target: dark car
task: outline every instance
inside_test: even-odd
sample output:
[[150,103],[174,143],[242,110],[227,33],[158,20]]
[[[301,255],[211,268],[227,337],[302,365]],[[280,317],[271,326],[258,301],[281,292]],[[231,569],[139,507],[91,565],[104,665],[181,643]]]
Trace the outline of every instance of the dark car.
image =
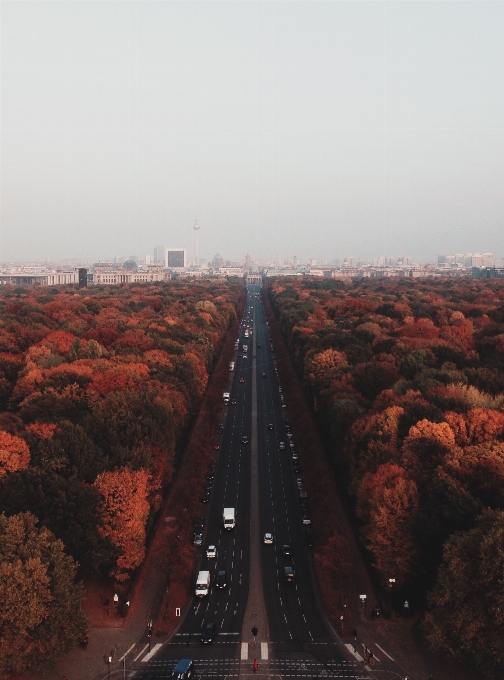
[[292,554],[292,550],[290,545],[286,544],[285,544],[283,545],[282,546],[282,555],[285,556],[291,556]]
[[204,491],[206,493],[210,493],[213,487],[213,483],[212,481],[208,481],[205,486]]
[[211,493],[209,491],[205,491],[202,497],[201,498],[201,502],[206,504],[210,502]]
[[267,377],[265,372],[262,373],[262,378],[266,378]]
[[245,380],[244,378],[240,378],[239,383],[243,384],[244,382],[245,384]]
[[314,531],[311,525],[306,525],[305,528],[305,533],[308,547],[312,547],[314,543]]
[[227,573],[224,569],[220,571],[219,570],[215,579],[215,586],[218,588],[222,589],[226,588],[228,584],[227,581]]
[[217,428],[217,432],[220,434],[223,433],[224,429],[224,427],[222,423],[220,423]]
[[236,399],[234,399],[230,401],[231,405],[236,405],[237,403]]
[[249,442],[248,436],[247,435],[243,435],[241,439],[242,444],[248,444]]
[[295,582],[295,573],[293,568],[289,566],[285,566],[287,567],[284,567],[284,578],[285,582]]
[[215,476],[215,470],[210,468],[206,475],[206,479],[209,480],[213,480]]
[[311,523],[311,515],[308,509],[306,508],[301,508],[302,523],[306,525],[312,524]]
[[203,631],[201,639],[203,644],[211,643],[216,635],[216,628],[215,623],[208,623],[205,627]]
[[195,546],[201,546],[202,544],[203,537],[201,533],[195,533],[194,535],[193,542]]
[[270,423],[267,425],[267,429],[272,431],[273,429],[274,431],[275,427],[273,423]]

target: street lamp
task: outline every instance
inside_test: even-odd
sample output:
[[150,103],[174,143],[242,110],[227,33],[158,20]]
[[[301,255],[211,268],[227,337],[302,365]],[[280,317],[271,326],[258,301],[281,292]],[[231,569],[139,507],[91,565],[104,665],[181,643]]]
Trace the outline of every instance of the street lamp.
[[396,581],[396,579],[394,578],[389,578],[388,581],[389,581],[390,597],[390,611],[392,614],[392,591],[393,585]]
[[365,604],[367,596],[366,594],[361,594],[359,597],[360,599],[363,611],[364,613],[365,608]]

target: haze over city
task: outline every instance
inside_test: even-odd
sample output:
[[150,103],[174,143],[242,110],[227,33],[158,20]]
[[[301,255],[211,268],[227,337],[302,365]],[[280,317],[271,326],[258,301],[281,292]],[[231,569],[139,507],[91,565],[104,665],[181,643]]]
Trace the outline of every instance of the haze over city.
[[438,253],[491,252],[502,258],[504,163],[503,103],[504,3],[364,2],[41,2],[2,2],[2,164],[0,261],[78,258],[97,259],[111,253],[148,253],[158,243],[187,249],[189,259],[194,259],[193,219],[200,222],[200,257],[210,260],[217,252],[232,260],[249,253],[252,258],[300,257],[331,261],[336,258],[410,255],[420,261],[435,260]]

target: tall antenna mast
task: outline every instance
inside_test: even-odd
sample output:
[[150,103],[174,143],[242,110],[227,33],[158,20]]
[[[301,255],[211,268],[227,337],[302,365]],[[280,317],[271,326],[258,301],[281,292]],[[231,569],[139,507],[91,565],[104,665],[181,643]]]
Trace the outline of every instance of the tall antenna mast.
[[196,266],[200,265],[199,264],[199,241],[198,243],[200,224],[199,226],[198,221],[199,220],[195,219],[195,223],[193,227],[193,228],[195,232],[195,248],[196,262]]

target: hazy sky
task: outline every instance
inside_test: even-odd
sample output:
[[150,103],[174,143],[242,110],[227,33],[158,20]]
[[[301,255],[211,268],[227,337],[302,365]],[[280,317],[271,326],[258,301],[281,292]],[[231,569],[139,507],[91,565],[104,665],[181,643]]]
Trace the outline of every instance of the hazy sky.
[[2,111],[0,260],[107,256],[151,253],[156,244],[187,248],[190,259],[194,257],[193,217],[200,219],[200,258],[220,252],[224,257],[288,257],[331,259],[351,256],[407,255],[434,260],[439,252],[491,251],[504,256],[504,2],[472,1],[240,1],[32,1],[1,1],[1,101]]

